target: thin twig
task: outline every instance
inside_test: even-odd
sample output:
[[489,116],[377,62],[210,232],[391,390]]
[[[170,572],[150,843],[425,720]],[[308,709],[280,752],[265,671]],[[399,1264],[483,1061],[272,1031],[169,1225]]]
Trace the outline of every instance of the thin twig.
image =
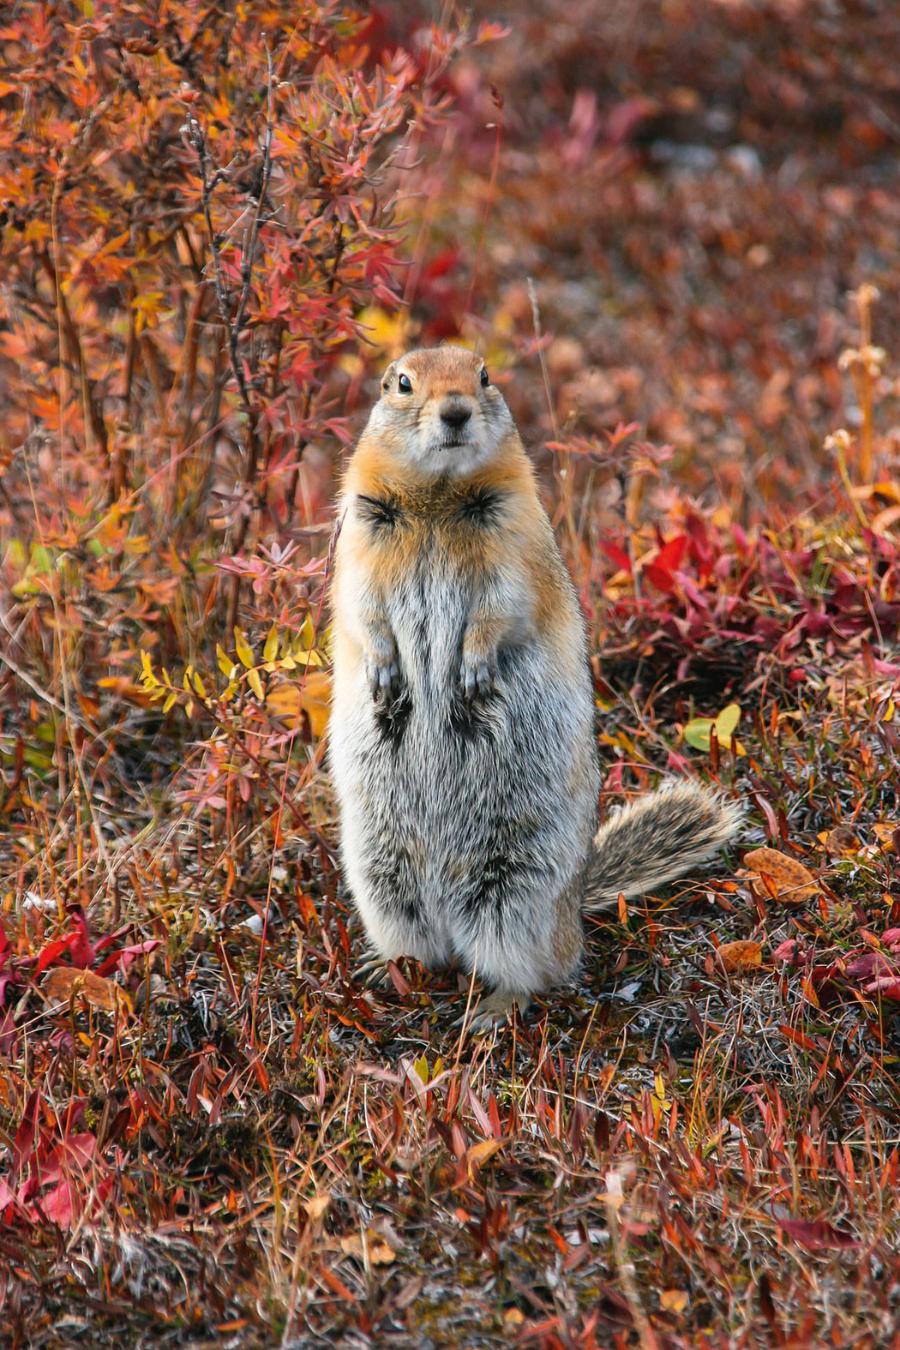
[[[218,310],[227,334],[230,365],[247,421],[246,452],[242,486],[249,489],[255,485],[260,457],[257,410],[254,404],[239,350],[240,340],[245,324],[252,287],[254,261],[271,175],[274,126],[274,75],[271,49],[266,42],[267,78],[267,109],[259,187],[254,210],[242,242],[241,291],[232,314],[232,296],[223,273],[220,245],[213,223],[211,203],[215,189],[224,176],[221,170],[213,171],[205,134],[197,118],[192,114],[188,120],[188,138],[198,157],[202,184],[201,201],[212,255],[215,291]],[[226,613],[225,630],[229,638],[237,620],[241,580],[238,573],[232,576]],[[236,553],[243,547],[253,514],[253,510],[241,512],[230,548]]]

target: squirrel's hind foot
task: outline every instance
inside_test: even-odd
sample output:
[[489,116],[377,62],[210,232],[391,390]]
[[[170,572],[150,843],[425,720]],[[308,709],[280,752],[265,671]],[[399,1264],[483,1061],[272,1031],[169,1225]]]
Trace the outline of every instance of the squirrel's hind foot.
[[[530,996],[506,989],[498,988],[492,992],[481,997],[474,1015],[468,1021],[469,1031],[476,1035],[484,1035],[511,1021],[514,1009],[517,1009],[519,1016],[525,1015],[530,1005]],[[466,1023],[465,1012],[454,1025],[461,1027]]]
[[352,979],[370,989],[380,988],[384,989],[392,987],[392,983],[387,964],[385,960],[377,956],[372,956],[361,963],[352,973]]

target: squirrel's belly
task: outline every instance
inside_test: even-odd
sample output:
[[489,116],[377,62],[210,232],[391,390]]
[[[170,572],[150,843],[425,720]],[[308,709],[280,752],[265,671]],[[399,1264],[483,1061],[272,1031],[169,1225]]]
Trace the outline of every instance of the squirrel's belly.
[[451,696],[459,679],[463,637],[471,603],[471,589],[451,571],[443,570],[440,561],[431,561],[426,555],[406,585],[397,588],[388,608],[389,619],[397,644],[403,679],[413,697],[418,696],[418,702]]
[[[534,895],[548,902],[567,883],[585,857],[593,831],[598,782],[592,735],[593,703],[587,677],[582,688],[568,687],[549,671],[546,651],[525,645],[505,655],[495,693],[468,706],[459,689],[457,652],[430,649],[419,653],[400,705],[390,717],[379,711],[364,686],[350,707],[343,699],[334,706],[332,765],[343,811],[346,868],[353,892],[424,932],[442,959],[461,954],[459,934],[471,930],[473,916],[492,905],[498,916]],[[401,663],[405,652],[398,632]]]

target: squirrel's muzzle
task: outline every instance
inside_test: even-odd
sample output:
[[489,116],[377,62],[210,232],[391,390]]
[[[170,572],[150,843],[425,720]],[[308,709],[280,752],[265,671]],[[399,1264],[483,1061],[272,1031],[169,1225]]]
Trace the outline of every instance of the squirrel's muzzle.
[[441,421],[447,429],[458,434],[465,426],[471,418],[472,410],[468,403],[460,397],[450,397],[445,399],[440,406],[440,415]]

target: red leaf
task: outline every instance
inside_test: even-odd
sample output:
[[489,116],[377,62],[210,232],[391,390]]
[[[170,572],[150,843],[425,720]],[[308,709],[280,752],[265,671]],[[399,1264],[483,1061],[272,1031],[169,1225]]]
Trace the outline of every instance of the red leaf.
[[825,1219],[811,1221],[805,1220],[784,1220],[778,1219],[778,1223],[785,1233],[800,1245],[809,1250],[836,1249],[847,1249],[859,1246],[858,1241],[850,1234],[837,1228]]
[[70,953],[73,964],[81,968],[87,968],[93,964],[96,956],[96,951],[90,940],[88,926],[84,914],[81,910],[77,910],[72,913],[74,929],[70,939]]
[[48,1219],[62,1228],[67,1229],[71,1227],[76,1216],[80,1216],[81,1208],[77,1191],[71,1178],[65,1178],[34,1202],[34,1208],[39,1210]]
[[654,560],[654,565],[663,568],[668,571],[675,571],[681,564],[689,541],[687,535],[681,535],[667,542]]
[[601,540],[600,545],[603,550],[612,561],[621,569],[625,571],[630,575],[632,571],[631,559],[625,550],[618,545],[608,540]]
[[658,590],[668,593],[673,593],[676,588],[675,579],[671,572],[654,562],[644,567],[644,575]]
[[660,550],[655,559],[644,567],[644,574],[657,589],[670,593],[676,589],[676,580],[673,574],[678,569],[684,556],[689,541],[687,535],[681,535],[667,542]]
[[65,952],[69,951],[75,936],[70,934],[66,937],[52,941],[43,949],[38,958],[34,973],[35,977],[41,974],[47,967],[55,962]]
[[865,985],[865,993],[875,994],[900,1002],[900,976],[882,975]]
[[100,976],[104,976],[117,967],[123,974],[138,956],[151,952],[160,945],[160,940],[153,939],[119,949],[111,954],[101,963],[96,972]]

